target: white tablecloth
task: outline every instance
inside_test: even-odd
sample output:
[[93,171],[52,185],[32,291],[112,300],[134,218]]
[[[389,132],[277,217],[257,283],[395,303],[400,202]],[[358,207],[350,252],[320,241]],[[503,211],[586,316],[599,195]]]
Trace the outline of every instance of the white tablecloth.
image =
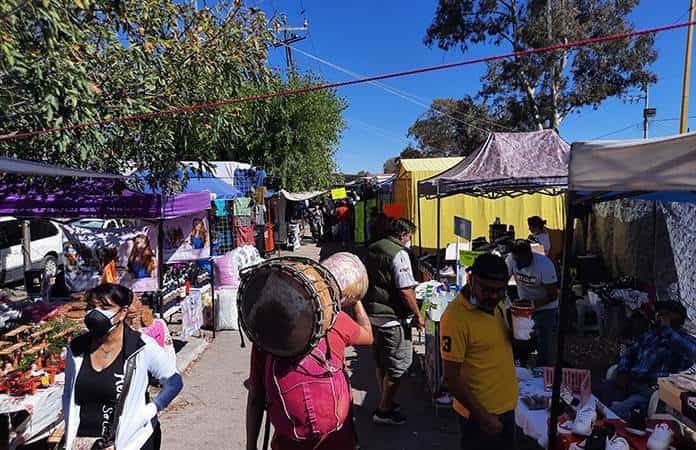
[[[516,423],[525,434],[533,439],[543,448],[547,448],[548,440],[548,427],[547,425],[550,413],[547,409],[530,411],[523,402],[519,399],[515,414]],[[519,397],[521,398],[534,393],[544,393],[544,383],[543,378],[531,378],[531,379],[519,381],[520,393]],[[606,409],[607,418],[614,419],[619,418],[614,413]],[[589,401],[596,403],[599,400],[593,395]]]
[[28,418],[16,428],[17,435],[10,439],[11,449],[26,443],[31,443],[44,438],[58,425],[62,423],[62,406],[61,402],[63,389],[64,374],[58,374],[56,378],[56,385],[43,389],[39,389],[36,394],[22,397],[13,397],[0,393],[0,414],[9,414],[24,410],[29,412]]

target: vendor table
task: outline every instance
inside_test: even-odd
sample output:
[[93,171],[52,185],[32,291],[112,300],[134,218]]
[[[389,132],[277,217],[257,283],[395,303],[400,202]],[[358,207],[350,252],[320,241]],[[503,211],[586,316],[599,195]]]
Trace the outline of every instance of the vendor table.
[[[548,422],[550,415],[548,409],[536,410],[530,410],[523,401],[519,400],[515,413],[516,424],[521,428],[524,434],[535,440],[542,448],[547,448],[548,444]],[[541,394],[545,393],[543,377],[536,377],[532,378],[519,380],[520,398],[533,394]],[[608,419],[619,419],[616,415],[607,409],[606,412]],[[593,395],[589,401],[595,402],[599,401]]]
[[62,412],[62,398],[64,378],[64,374],[58,374],[56,378],[56,384],[44,389],[39,389],[35,395],[29,395],[22,397],[14,397],[4,394],[0,394],[0,414],[8,415],[24,411],[28,413],[27,419],[15,429],[15,433],[9,436],[8,448],[16,448],[21,445],[32,443],[48,437],[51,431],[62,423],[63,419]]

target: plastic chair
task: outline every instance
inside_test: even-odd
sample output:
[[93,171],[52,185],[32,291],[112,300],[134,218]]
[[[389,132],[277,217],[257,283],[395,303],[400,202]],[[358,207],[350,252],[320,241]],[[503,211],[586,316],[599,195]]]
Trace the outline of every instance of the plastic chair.
[[[592,304],[581,302],[576,302],[577,318],[577,331],[581,334],[591,333],[595,332],[603,336],[604,329],[603,325],[604,309],[602,303]],[[587,314],[594,314],[595,319],[594,323],[586,323]]]

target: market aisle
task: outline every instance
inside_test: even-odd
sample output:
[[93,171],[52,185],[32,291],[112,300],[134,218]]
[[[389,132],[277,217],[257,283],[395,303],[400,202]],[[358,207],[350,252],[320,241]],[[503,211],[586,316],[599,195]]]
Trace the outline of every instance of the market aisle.
[[246,391],[242,384],[247,377],[249,356],[249,347],[241,349],[238,332],[218,332],[216,340],[211,343],[206,351],[188,374],[184,376],[184,390],[161,416],[163,435],[162,448],[168,450],[216,449],[225,450],[245,449],[244,428],[244,410],[246,399]]
[[[239,332],[221,332],[211,344],[198,362],[184,379],[184,391],[161,417],[163,432],[163,449],[170,450],[204,449],[209,450],[245,450],[244,416],[245,412],[246,391],[242,384],[248,375],[249,348],[240,348]],[[422,373],[407,377],[400,398],[404,411],[410,418],[404,427],[386,428],[373,425],[371,419],[377,400],[372,354],[370,349],[364,349],[357,353],[351,349],[346,358],[352,373],[351,378],[356,406],[355,413],[362,450],[380,449],[391,450],[453,449],[458,447],[458,426],[452,411],[442,411],[437,418],[432,408],[429,394],[425,391]],[[319,249],[312,245],[307,245],[294,254],[318,259]],[[322,258],[336,250],[325,248]],[[422,346],[417,350],[422,354]]]

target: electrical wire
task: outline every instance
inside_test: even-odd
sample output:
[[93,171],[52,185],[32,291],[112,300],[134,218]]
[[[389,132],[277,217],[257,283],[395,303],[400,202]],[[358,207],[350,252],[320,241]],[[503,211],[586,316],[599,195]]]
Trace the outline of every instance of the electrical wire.
[[328,89],[332,89],[387,79],[408,76],[510,58],[514,58],[549,52],[557,50],[584,46],[657,33],[686,27],[696,22],[685,22],[600,37],[589,38],[577,41],[507,53],[444,64],[388,73],[346,81],[323,84],[247,97],[228,99],[208,103],[196,104],[159,111],[136,114],[122,117],[89,122],[84,122],[65,126],[21,132],[15,132],[0,136],[0,141],[15,140],[52,133],[81,129],[95,126],[132,121],[165,116],[175,114],[199,111],[249,102],[305,93]]
[[[426,100],[404,91],[398,89],[384,83],[373,81],[368,83],[391,94],[406,100],[412,103],[425,108],[426,110],[431,108],[436,112],[458,122],[487,133],[491,130],[483,129],[458,118],[443,110],[427,104]],[[353,77],[356,79],[364,78],[365,76],[330,62],[322,58],[290,45],[284,44],[293,50],[314,60]],[[463,114],[464,117],[469,117],[473,118],[479,122],[490,124],[507,131],[513,131],[512,129],[489,119],[485,119],[472,114]]]
[[622,132],[628,130],[632,128],[636,128],[643,124],[641,123],[643,122],[638,122],[625,127],[618,130],[607,133],[591,139],[594,140],[599,140]]

